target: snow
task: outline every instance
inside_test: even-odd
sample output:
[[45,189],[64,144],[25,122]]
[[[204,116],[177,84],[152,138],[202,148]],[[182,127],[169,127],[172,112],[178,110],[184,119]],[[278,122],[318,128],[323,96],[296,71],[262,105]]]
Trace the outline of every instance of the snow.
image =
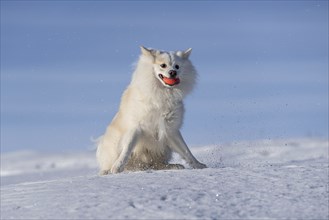
[[[195,156],[202,162],[206,163],[209,168],[201,170],[186,169],[182,170],[134,172],[103,176],[98,176],[94,152],[46,153],[27,151],[5,153],[1,155],[1,219],[328,219],[328,139],[290,139],[288,140],[267,140],[249,141],[197,147],[190,148]],[[183,162],[176,154],[173,162]]]

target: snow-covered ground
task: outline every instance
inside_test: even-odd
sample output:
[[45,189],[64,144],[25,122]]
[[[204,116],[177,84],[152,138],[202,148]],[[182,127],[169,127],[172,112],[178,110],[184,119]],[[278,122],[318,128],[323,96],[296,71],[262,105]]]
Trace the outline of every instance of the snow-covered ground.
[[[138,172],[104,176],[97,176],[97,167],[94,156],[94,152],[48,153],[30,152],[14,152],[1,155],[1,219],[328,219],[328,140],[316,139],[292,139],[290,140],[267,140],[247,142],[242,142],[192,148],[193,153],[201,161],[207,164],[209,168],[201,170],[155,171]],[[173,161],[184,163],[176,154]]]

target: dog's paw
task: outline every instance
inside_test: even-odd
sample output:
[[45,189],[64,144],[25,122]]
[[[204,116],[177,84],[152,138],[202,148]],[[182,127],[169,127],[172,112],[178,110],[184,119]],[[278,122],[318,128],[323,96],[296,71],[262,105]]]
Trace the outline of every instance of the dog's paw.
[[167,164],[165,167],[165,169],[177,169],[175,170],[181,169],[185,169],[185,167],[183,165],[179,164]]
[[108,170],[100,170],[98,174],[98,175],[103,176],[104,175],[108,175],[110,171]]
[[203,169],[208,167],[204,164],[199,162],[197,163],[190,164],[192,165],[190,166],[194,169]]
[[124,166],[122,166],[122,164],[116,162],[116,164],[115,162],[111,169],[111,173],[114,174],[118,173],[123,172],[124,168]]

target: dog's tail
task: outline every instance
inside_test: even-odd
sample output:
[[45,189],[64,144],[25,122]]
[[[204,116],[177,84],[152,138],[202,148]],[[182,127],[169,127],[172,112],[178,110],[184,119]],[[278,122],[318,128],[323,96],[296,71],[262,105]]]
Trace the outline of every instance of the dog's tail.
[[97,151],[97,150],[99,146],[102,142],[103,138],[103,134],[102,136],[96,138],[92,137],[90,139],[91,142],[93,143],[92,148],[93,151]]

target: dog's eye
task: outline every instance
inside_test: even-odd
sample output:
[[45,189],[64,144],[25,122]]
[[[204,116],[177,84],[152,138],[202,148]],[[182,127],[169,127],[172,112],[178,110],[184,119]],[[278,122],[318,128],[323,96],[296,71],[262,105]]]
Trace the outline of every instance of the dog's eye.
[[166,68],[168,66],[165,64],[161,64],[160,67],[162,68]]
[[175,67],[177,69],[179,69],[179,65],[176,64]]

